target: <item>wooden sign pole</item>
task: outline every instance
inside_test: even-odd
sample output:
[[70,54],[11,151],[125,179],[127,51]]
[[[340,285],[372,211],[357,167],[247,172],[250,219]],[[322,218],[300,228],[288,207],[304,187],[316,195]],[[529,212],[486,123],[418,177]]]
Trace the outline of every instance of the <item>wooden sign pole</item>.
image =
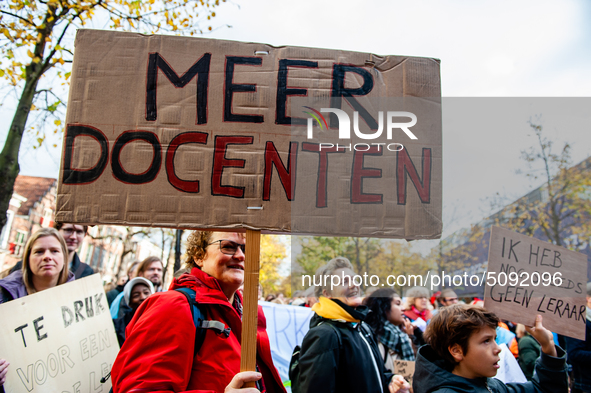
[[[259,269],[260,251],[260,231],[247,229],[246,234],[245,276],[243,298],[242,336],[241,341],[241,360],[240,371],[256,371],[256,355],[257,333],[258,299]],[[245,384],[245,387],[256,387],[254,383]]]

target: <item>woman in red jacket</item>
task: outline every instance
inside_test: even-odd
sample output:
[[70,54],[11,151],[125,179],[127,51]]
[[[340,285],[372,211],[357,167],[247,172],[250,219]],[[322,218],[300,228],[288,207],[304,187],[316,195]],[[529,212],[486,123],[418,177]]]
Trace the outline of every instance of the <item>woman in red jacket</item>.
[[[203,393],[208,392],[245,393],[256,392],[281,393],[285,392],[278,373],[272,362],[268,337],[265,331],[265,320],[260,307],[257,340],[257,372],[240,372],[240,362],[242,318],[242,296],[238,290],[244,280],[245,234],[217,232],[193,232],[189,238],[186,265],[191,271],[174,280],[169,291],[152,295],[140,306],[126,331],[127,338],[112,368],[113,386],[114,393],[152,392],[178,392]],[[194,348],[196,330],[188,301],[182,293],[172,290],[181,287],[188,287],[196,291],[196,300],[208,320],[223,322],[227,334],[218,334],[213,330],[207,330],[202,346],[195,355]],[[258,389],[242,389],[243,383],[256,381]]]

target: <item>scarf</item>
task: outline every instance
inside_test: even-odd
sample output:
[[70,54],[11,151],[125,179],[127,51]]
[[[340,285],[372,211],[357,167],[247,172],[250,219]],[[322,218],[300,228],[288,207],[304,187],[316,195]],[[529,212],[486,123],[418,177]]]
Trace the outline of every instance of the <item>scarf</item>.
[[413,304],[411,307],[412,312],[413,311],[426,322],[427,322],[426,314],[427,310],[428,309],[424,309],[422,312],[417,309]]
[[336,299],[331,299],[321,296],[318,303],[317,303],[311,308],[315,313],[324,318],[338,321],[358,323],[363,319],[364,315],[352,308],[345,305]]
[[407,334],[401,331],[399,327],[385,320],[383,334],[379,338],[380,342],[385,346],[399,355],[401,360],[414,361],[415,357],[410,339]]

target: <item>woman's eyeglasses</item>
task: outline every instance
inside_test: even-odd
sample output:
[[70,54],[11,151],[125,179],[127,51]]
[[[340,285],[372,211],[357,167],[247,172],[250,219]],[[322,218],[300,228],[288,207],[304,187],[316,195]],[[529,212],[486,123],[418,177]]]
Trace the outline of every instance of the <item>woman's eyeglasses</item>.
[[224,254],[229,255],[235,255],[239,247],[241,249],[244,254],[245,254],[245,244],[241,244],[230,240],[221,239],[210,243],[207,245],[211,245],[219,242],[220,251]]

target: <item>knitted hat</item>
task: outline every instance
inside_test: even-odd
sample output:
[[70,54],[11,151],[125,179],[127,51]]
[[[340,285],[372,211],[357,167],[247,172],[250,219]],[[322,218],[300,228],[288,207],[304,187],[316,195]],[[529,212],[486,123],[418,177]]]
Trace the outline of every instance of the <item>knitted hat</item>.
[[124,298],[127,304],[129,305],[131,293],[134,286],[138,284],[142,284],[148,286],[152,295],[155,291],[152,282],[147,279],[143,277],[135,277],[126,284],[124,288]]

